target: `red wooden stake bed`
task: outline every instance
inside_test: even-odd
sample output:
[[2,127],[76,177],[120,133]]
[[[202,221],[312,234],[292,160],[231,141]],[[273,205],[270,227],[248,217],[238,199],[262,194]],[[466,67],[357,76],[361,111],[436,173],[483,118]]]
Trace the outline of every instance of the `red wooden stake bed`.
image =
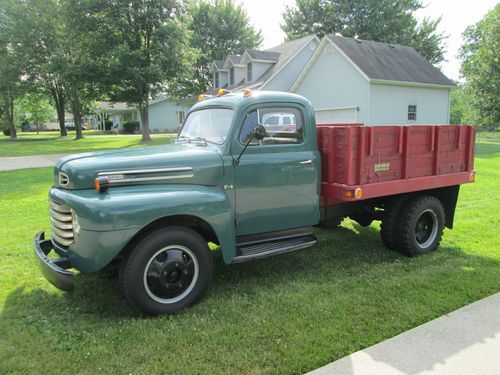
[[466,125],[392,126],[362,126],[362,124],[317,124],[318,139],[322,162],[322,196],[330,203],[348,202],[435,188],[457,185],[474,181],[473,159],[476,128],[474,126]]

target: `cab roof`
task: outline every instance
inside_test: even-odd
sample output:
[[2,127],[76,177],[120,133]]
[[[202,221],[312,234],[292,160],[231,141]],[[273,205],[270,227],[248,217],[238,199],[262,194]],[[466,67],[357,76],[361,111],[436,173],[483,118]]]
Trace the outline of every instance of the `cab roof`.
[[214,96],[210,97],[208,96],[203,100],[197,102],[191,109],[191,111],[200,109],[206,107],[215,107],[219,106],[224,107],[229,107],[236,109],[242,105],[246,106],[251,104],[267,102],[291,102],[301,104],[305,106],[311,106],[311,103],[304,97],[299,95],[286,92],[266,91],[253,91],[249,94],[245,96],[243,92],[233,93],[228,93],[221,96]]

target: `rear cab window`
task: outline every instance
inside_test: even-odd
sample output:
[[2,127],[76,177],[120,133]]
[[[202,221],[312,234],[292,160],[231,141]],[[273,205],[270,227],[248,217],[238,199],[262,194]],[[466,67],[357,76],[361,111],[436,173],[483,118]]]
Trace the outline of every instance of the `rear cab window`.
[[240,132],[239,140],[241,144],[246,144],[252,135],[254,127],[258,124],[262,124],[265,128],[267,133],[266,137],[260,141],[252,140],[251,145],[259,145],[300,144],[304,142],[304,133],[302,116],[300,110],[293,108],[271,107],[273,108],[260,108],[252,111],[247,114]]

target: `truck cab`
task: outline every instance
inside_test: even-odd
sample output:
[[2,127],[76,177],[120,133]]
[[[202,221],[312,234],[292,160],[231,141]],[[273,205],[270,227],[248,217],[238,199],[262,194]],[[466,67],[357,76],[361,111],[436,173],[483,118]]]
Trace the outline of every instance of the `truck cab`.
[[[409,194],[363,202],[333,202],[322,194],[322,156],[318,148],[318,136],[313,109],[309,101],[303,97],[288,93],[246,91],[241,93],[204,97],[190,110],[175,141],[169,145],[139,149],[117,150],[68,156],[58,161],[54,171],[54,184],[49,193],[51,229],[51,238],[46,240],[43,231],[35,235],[34,248],[43,274],[56,287],[68,291],[73,290],[73,268],[82,272],[96,272],[114,263],[119,263],[121,288],[128,303],[137,312],[144,315],[172,313],[195,303],[201,299],[213,276],[212,253],[208,243],[219,245],[226,264],[249,261],[313,246],[317,238],[311,227],[319,225],[335,226],[342,217],[351,216],[366,224],[379,217],[384,204],[394,223],[398,221],[390,207],[401,206]],[[420,225],[428,243],[424,250],[434,250],[438,244],[445,224],[444,214],[453,212],[458,194],[455,182],[449,203],[443,202],[443,213],[431,211]],[[397,229],[391,227],[389,235],[394,242]],[[57,252],[58,258],[48,256],[53,251]]]

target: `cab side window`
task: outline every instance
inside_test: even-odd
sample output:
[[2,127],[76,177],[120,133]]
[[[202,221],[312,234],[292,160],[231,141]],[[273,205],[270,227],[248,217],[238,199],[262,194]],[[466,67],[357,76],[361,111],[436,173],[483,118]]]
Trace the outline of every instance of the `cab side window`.
[[255,125],[262,124],[266,129],[267,135],[262,141],[252,140],[251,145],[295,144],[301,144],[304,140],[303,122],[300,111],[294,108],[261,108],[248,113],[244,121],[240,134],[240,143],[245,144],[252,135]]

